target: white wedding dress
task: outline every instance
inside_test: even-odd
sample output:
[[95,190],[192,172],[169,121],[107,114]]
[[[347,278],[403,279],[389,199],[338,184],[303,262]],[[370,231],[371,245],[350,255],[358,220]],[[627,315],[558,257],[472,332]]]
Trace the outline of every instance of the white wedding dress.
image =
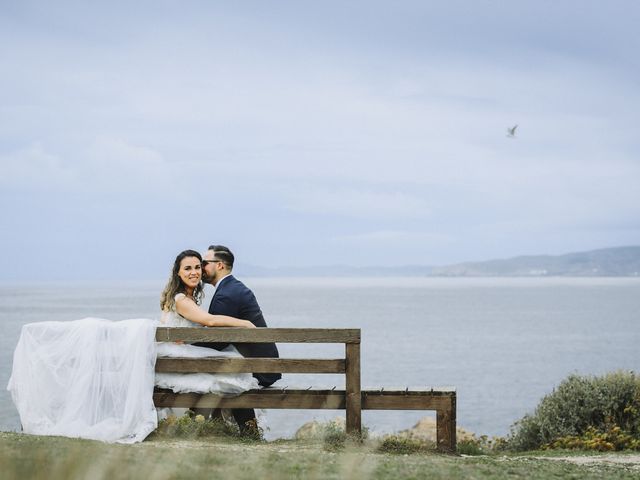
[[[218,393],[224,395],[236,395],[250,389],[259,388],[257,380],[249,373],[220,373],[216,374],[200,373],[183,374],[179,373],[157,373],[155,379],[156,386],[170,389],[175,392]],[[170,342],[157,343],[157,357],[186,357],[193,358],[216,357],[242,357],[234,347],[230,346],[222,351],[185,344],[178,344]],[[163,312],[159,326],[182,327],[202,327],[202,325],[191,322],[174,311]],[[177,294],[175,299],[179,300],[185,294]]]
[[218,393],[224,395],[234,395],[259,386],[252,374],[194,374],[154,373],[156,356],[167,357],[241,356],[233,347],[224,352],[196,346],[155,341],[156,326],[200,326],[185,319],[174,312],[167,312],[160,323],[149,319],[136,319],[117,321],[93,318],[64,322],[41,322],[24,325],[14,354],[12,374],[7,387],[19,413],[24,433],[86,438],[109,442],[132,443],[141,441],[157,428],[159,413],[153,403],[153,385],[179,392]]

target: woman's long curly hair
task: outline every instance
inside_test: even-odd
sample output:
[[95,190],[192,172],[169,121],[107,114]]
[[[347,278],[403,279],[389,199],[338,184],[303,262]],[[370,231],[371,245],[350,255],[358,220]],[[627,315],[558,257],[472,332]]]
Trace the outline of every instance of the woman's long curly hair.
[[[186,286],[178,275],[181,262],[184,258],[193,257],[197,258],[202,264],[202,257],[197,251],[191,250],[185,250],[176,256],[168,282],[161,294],[160,305],[162,311],[168,311],[175,310],[175,296],[179,293],[186,293]],[[203,283],[200,281],[194,290],[193,295],[196,304],[200,305],[203,295]]]

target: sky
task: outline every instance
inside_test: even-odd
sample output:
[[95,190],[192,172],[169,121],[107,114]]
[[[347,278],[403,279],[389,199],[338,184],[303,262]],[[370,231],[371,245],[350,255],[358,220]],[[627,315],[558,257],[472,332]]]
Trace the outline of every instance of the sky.
[[[240,263],[267,267],[351,265],[357,266],[437,265],[529,254],[556,254],[640,243],[640,138],[637,131],[640,106],[640,3],[633,1],[546,0],[526,1],[220,1],[0,1],[0,281],[111,279],[149,279],[166,276],[177,253],[188,248],[203,250],[211,243],[229,245]],[[517,124],[516,138],[508,138],[506,129]]]

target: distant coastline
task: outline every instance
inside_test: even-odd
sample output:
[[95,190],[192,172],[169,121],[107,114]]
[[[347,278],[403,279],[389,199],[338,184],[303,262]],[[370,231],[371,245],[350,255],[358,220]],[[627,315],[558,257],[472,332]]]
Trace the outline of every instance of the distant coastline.
[[271,268],[238,264],[237,275],[255,277],[378,277],[382,276],[421,277],[591,277],[640,277],[640,246],[626,246],[571,253],[560,255],[534,255],[475,262],[466,262],[442,266],[427,266],[411,265],[392,267],[357,267],[341,265],[325,266]]

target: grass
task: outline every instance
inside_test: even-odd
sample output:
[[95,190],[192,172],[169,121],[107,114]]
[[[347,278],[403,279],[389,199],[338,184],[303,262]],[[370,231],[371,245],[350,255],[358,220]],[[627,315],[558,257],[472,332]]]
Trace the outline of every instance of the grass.
[[192,480],[210,478],[263,479],[366,479],[411,479],[428,478],[511,479],[515,478],[538,479],[558,478],[579,479],[637,479],[640,474],[639,463],[614,465],[603,463],[580,465],[552,459],[561,456],[567,456],[567,452],[531,452],[527,455],[451,456],[422,451],[413,454],[381,452],[374,441],[347,442],[341,450],[326,450],[322,442],[286,440],[271,442],[254,441],[250,442],[227,436],[219,436],[184,439],[155,437],[142,443],[131,445],[118,445],[70,438],[33,436],[0,431],[0,471],[3,479],[74,479],[78,478],[113,479],[143,478],[154,479],[185,479]]

